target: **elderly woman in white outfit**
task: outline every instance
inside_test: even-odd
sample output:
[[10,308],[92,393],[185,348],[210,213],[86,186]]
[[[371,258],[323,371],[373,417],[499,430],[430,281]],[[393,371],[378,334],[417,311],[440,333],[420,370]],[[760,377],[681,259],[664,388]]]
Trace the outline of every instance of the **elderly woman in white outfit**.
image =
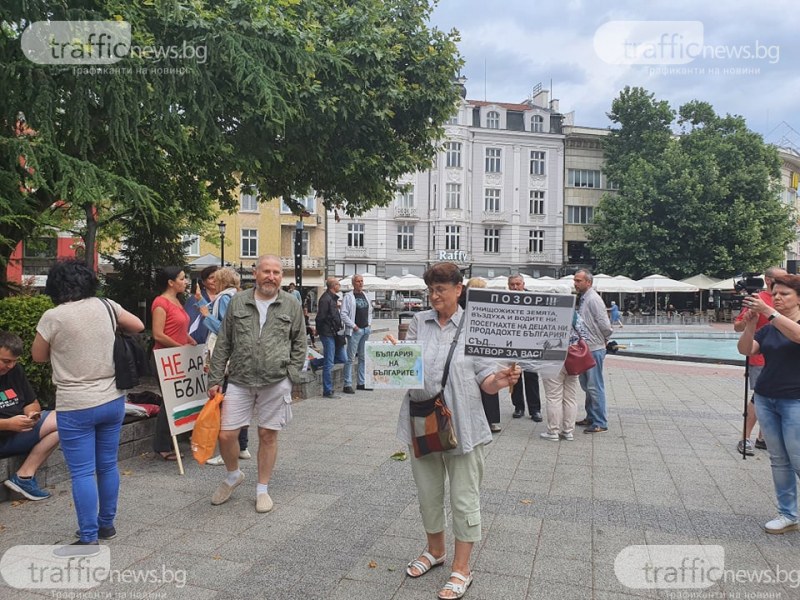
[[[465,356],[463,329],[454,348],[444,392],[445,401],[452,414],[453,423],[458,443],[456,448],[443,452],[432,452],[417,459],[411,452],[412,473],[417,487],[420,510],[427,536],[427,549],[408,565],[406,572],[409,577],[419,577],[445,562],[445,483],[449,480],[455,551],[451,575],[437,595],[443,600],[463,597],[473,580],[469,562],[473,546],[481,537],[480,490],[484,464],[484,445],[491,442],[492,435],[483,411],[480,389],[494,394],[518,381],[521,371],[516,365],[498,370],[497,363]],[[462,275],[454,263],[437,263],[424,274],[432,309],[417,314],[410,322],[406,340],[423,344],[424,389],[407,391],[401,408],[397,432],[399,440],[411,445],[410,403],[426,400],[441,391],[441,382],[450,347],[464,313],[458,302],[462,289]],[[392,336],[386,336],[387,341],[396,341]]]

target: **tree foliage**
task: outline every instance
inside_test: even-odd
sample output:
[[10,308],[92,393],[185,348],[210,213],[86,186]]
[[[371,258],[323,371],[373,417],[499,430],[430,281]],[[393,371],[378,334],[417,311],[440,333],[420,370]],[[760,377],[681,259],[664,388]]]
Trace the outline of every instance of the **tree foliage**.
[[[431,5],[427,0],[157,0],[142,2],[99,0],[65,3],[17,0],[6,3],[0,26],[0,200],[10,204],[12,214],[28,218],[0,223],[0,238],[15,244],[54,216],[78,224],[87,244],[87,258],[92,260],[95,236],[113,222],[146,229],[154,223],[171,225],[177,236],[193,222],[209,220],[214,202],[224,210],[235,209],[238,199],[230,193],[240,182],[257,186],[262,200],[281,196],[298,212],[302,206],[293,200],[315,190],[327,204],[355,215],[393,199],[399,176],[428,166],[436,143],[459,95],[451,83],[460,65],[454,32],[445,33],[427,26]],[[22,31],[33,21],[116,20],[130,22],[133,46],[182,48],[181,56],[148,57],[133,53],[110,67],[91,70],[70,65],[38,65],[25,58],[19,44]],[[0,249],[0,272],[10,253],[7,244]],[[20,111],[28,118],[22,133],[17,125]]]
[[[747,271],[760,271],[783,260],[784,250],[794,233],[791,209],[780,201],[780,162],[775,148],[764,143],[760,135],[748,129],[742,116],[718,116],[709,103],[694,100],[682,106],[676,115],[665,101],[660,101],[643,89],[626,87],[614,101],[609,116],[616,126],[606,139],[606,175],[621,186],[617,194],[605,194],[595,213],[594,224],[589,232],[591,248],[602,271],[620,273],[639,278],[656,272],[681,279],[699,273],[725,277]],[[673,135],[672,128],[674,119],[680,135]]]

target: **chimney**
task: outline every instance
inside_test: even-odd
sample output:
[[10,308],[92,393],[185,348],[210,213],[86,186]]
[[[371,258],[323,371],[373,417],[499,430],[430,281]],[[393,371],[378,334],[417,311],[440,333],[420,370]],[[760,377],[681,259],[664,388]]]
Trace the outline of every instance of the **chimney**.
[[549,90],[540,90],[533,96],[533,105],[543,108],[547,108],[548,102]]
[[554,99],[550,100],[549,105],[550,110],[554,112],[558,112],[559,110],[559,100],[557,99]]

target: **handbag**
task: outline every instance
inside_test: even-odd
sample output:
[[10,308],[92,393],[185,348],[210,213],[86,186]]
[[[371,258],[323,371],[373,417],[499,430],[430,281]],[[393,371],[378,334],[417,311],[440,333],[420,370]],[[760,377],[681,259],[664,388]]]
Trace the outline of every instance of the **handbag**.
[[415,458],[420,458],[433,452],[440,452],[450,450],[457,447],[458,443],[452,420],[452,413],[445,402],[444,391],[448,377],[451,360],[464,320],[463,315],[452,341],[445,365],[441,384],[442,390],[433,397],[420,402],[410,402],[409,410],[410,414],[412,444]]
[[144,351],[138,342],[132,336],[117,331],[117,321],[115,311],[105,297],[100,299],[110,316],[115,337],[113,351],[116,387],[123,390],[134,388],[140,384],[140,376],[148,374],[148,366]]
[[576,333],[578,333],[578,338],[577,342],[568,346],[567,355],[564,364],[564,368],[568,375],[579,375],[587,371],[596,366],[596,362],[586,342],[576,329]]
[[337,333],[334,337],[335,341],[335,346],[337,350],[344,347],[346,345],[347,341],[345,336],[346,335]]
[[221,404],[224,399],[228,381],[226,376],[223,381],[222,390],[206,402],[197,417],[191,436],[191,448],[193,456],[200,465],[205,464],[213,455],[218,439],[221,426]]

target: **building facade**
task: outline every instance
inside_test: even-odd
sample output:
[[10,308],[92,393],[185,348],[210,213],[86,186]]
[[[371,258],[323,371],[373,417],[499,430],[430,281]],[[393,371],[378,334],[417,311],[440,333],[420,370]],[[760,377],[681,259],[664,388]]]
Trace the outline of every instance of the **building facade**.
[[421,275],[430,264],[442,261],[456,262],[472,276],[494,277],[520,271],[536,277],[559,274],[563,263],[563,236],[564,138],[557,101],[548,102],[548,91],[537,90],[531,99],[520,104],[467,100],[462,100],[455,116],[445,125],[445,140],[430,169],[408,175],[400,181],[407,186],[390,206],[372,209],[363,215],[331,223],[328,238],[328,272],[341,277],[355,273],[370,272],[386,277],[409,273]]

